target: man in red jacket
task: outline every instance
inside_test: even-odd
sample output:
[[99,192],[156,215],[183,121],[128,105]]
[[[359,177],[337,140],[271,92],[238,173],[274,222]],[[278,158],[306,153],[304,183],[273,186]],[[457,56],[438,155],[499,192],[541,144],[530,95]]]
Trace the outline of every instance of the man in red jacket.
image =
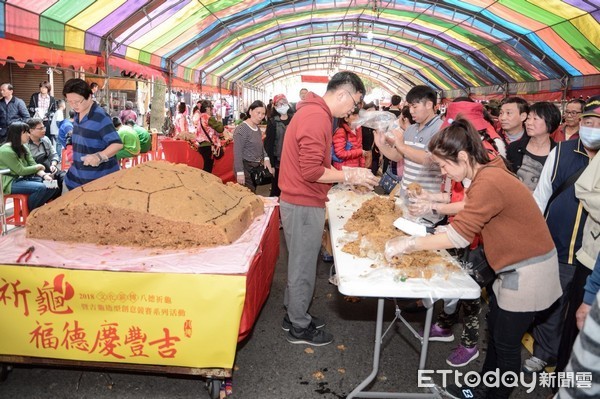
[[331,167],[332,117],[342,118],[347,116],[360,104],[365,91],[364,84],[358,76],[351,72],[343,71],[334,75],[328,84],[326,93],[321,97],[311,92],[298,105],[297,112],[287,128],[281,155],[279,184],[281,189],[280,202],[280,210],[284,232],[288,249],[288,281],[283,303],[287,310],[281,327],[287,332],[287,340],[292,343],[318,346],[327,345],[333,341],[333,336],[321,329],[326,324],[321,320],[310,315],[308,310],[313,296],[316,276],[316,268],[325,220],[325,206],[327,195],[332,183],[343,182],[350,184],[366,186],[371,189],[379,182],[369,169],[345,167],[341,171]]

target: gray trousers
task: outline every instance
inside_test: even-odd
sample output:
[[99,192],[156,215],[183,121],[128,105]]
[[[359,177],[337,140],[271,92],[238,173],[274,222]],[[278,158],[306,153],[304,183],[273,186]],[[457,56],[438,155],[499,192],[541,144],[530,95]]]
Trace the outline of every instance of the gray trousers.
[[303,329],[308,327],[311,321],[311,317],[308,312],[314,292],[316,277],[316,268],[321,245],[325,219],[325,208],[295,205],[280,200],[280,211],[284,233],[288,250],[288,274],[287,285],[284,297],[284,306],[286,307],[288,316],[293,326],[297,329]]
[[559,277],[561,286],[563,293],[550,308],[537,313],[534,320],[534,325],[532,333],[534,340],[533,356],[545,361],[550,365],[555,365],[557,358],[565,316],[572,287],[572,280],[577,266],[564,263],[559,263]]

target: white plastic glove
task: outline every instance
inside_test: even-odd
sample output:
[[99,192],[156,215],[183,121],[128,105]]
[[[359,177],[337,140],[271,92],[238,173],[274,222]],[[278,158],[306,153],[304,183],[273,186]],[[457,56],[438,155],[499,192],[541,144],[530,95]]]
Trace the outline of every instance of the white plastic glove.
[[237,172],[236,175],[236,179],[238,184],[243,185],[241,186],[245,185],[245,176],[244,172]]
[[425,200],[420,200],[418,199],[414,202],[410,202],[408,206],[408,210],[411,215],[415,216],[419,216],[428,215],[432,214],[433,206],[433,202]]
[[447,232],[448,230],[448,226],[450,225],[440,225],[436,227],[435,226],[435,230],[434,234],[442,234]]
[[264,158],[264,164],[265,168],[267,168],[271,174],[273,174],[275,173],[274,169],[271,164],[269,158]]
[[359,167],[347,167],[343,166],[342,169],[344,173],[344,183],[354,185],[359,185],[367,187],[371,189],[379,183],[379,179],[373,175],[370,169],[363,168]]
[[410,253],[416,250],[416,237],[412,236],[409,237],[401,236],[388,240],[385,245],[385,256],[388,261],[392,260],[394,256]]

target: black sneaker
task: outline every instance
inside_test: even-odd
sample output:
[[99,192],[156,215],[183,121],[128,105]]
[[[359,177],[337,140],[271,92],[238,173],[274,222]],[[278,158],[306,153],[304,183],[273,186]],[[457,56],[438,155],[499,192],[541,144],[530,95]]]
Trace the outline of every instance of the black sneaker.
[[451,384],[446,387],[446,393],[451,397],[457,399],[486,399],[487,397],[488,388],[484,386],[479,386],[472,388],[466,386],[458,387],[457,385]]
[[287,341],[294,344],[306,344],[314,346],[322,346],[330,344],[333,340],[333,335],[319,329],[316,329],[312,324],[307,328],[298,330],[293,327],[287,332],[286,337]]
[[[325,326],[325,322],[322,320],[316,317],[311,315],[312,320],[311,323],[314,327],[314,328],[319,329],[323,328]],[[282,324],[282,329],[285,331],[289,331],[292,326],[292,324],[287,313],[286,313],[283,319]]]

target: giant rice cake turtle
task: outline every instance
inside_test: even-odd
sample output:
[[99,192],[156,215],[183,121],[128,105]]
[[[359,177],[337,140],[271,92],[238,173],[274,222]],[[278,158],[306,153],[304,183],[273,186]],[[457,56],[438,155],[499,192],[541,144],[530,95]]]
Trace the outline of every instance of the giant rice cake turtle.
[[69,192],[52,202],[33,211],[27,219],[27,237],[65,241],[147,247],[182,248],[230,244],[238,238],[250,225],[255,217],[264,213],[263,201],[245,187],[235,184],[223,184],[219,178],[202,170],[179,164],[173,164],[163,161],[150,161],[129,169],[118,171]]

